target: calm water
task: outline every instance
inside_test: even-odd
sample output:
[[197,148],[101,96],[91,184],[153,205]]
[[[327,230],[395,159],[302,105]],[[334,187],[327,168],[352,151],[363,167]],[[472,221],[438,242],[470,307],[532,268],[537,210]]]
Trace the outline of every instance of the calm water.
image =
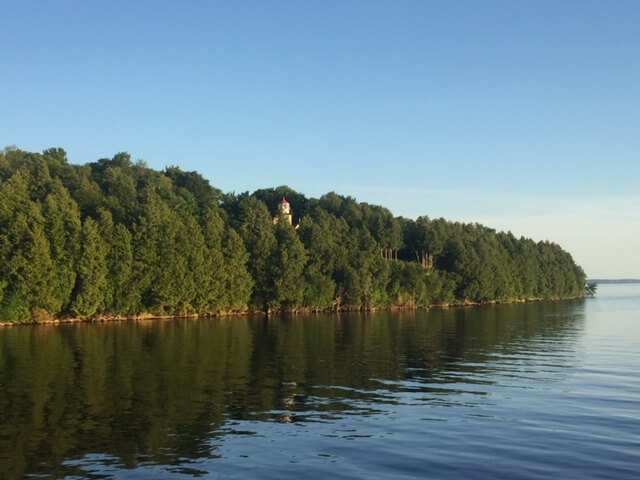
[[0,330],[0,478],[254,478],[510,478],[640,478],[640,285],[600,285],[597,299],[426,312],[277,318],[245,318],[9,328]]

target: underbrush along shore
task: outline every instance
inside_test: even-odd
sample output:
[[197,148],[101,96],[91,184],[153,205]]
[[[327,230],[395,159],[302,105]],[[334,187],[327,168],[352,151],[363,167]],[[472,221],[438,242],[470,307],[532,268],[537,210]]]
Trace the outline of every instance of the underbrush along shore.
[[413,306],[382,306],[365,308],[361,307],[343,306],[339,309],[331,308],[324,308],[320,309],[305,307],[294,309],[281,309],[234,311],[219,311],[214,313],[164,314],[143,313],[132,315],[98,314],[90,317],[66,317],[54,318],[46,314],[42,314],[35,318],[23,321],[12,322],[0,321],[0,327],[8,327],[26,325],[56,325],[80,323],[95,323],[182,319],[197,319],[262,315],[269,316],[281,314],[290,315],[310,315],[324,313],[331,313],[336,315],[349,312],[377,312],[386,311],[443,309],[469,307],[479,307],[491,305],[549,301],[563,301],[584,299],[584,296],[570,296],[568,297],[515,299],[503,300],[494,300],[481,302],[468,300],[461,300],[447,303]]

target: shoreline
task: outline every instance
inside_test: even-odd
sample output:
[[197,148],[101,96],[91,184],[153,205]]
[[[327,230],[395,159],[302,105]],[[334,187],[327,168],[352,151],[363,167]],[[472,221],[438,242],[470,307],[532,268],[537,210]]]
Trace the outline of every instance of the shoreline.
[[170,315],[141,314],[128,316],[124,315],[103,314],[89,317],[51,318],[40,320],[32,320],[17,322],[8,322],[0,321],[0,327],[77,324],[106,323],[157,320],[218,318],[261,315],[267,317],[280,314],[293,315],[309,315],[323,313],[327,313],[339,315],[340,313],[396,311],[403,310],[411,311],[422,310],[479,307],[493,305],[500,305],[548,301],[552,302],[584,299],[586,296],[571,296],[573,297],[517,299],[500,301],[496,300],[481,302],[477,302],[466,300],[452,303],[434,304],[427,306],[399,306],[364,308],[354,308],[344,307],[338,310],[330,308],[321,309],[305,308],[290,310],[270,310],[266,312],[261,310],[231,311],[213,313],[201,313]]

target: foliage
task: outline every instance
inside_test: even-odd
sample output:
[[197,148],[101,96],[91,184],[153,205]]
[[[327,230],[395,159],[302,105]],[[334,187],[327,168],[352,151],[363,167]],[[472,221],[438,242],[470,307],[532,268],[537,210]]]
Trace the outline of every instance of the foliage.
[[[231,311],[258,310],[413,308],[442,304],[578,297],[585,295],[585,274],[566,251],[553,243],[520,238],[476,224],[465,224],[423,216],[413,220],[393,216],[389,210],[331,192],[312,200],[286,186],[241,193],[222,193],[196,172],[185,172],[174,166],[158,172],[124,153],[83,165],[68,164],[65,151],[56,147],[39,154],[8,147],[0,155],[0,316],[3,321],[23,321],[35,318],[103,315],[218,313]],[[272,220],[284,196],[293,209],[293,225]]]

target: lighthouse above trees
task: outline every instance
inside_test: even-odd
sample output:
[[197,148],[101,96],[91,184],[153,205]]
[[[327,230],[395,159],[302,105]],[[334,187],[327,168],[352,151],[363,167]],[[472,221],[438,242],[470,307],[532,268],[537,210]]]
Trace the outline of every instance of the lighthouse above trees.
[[279,221],[281,217],[291,225],[292,225],[292,211],[289,203],[283,195],[282,201],[278,204],[278,214],[273,219],[273,223],[276,225]]

